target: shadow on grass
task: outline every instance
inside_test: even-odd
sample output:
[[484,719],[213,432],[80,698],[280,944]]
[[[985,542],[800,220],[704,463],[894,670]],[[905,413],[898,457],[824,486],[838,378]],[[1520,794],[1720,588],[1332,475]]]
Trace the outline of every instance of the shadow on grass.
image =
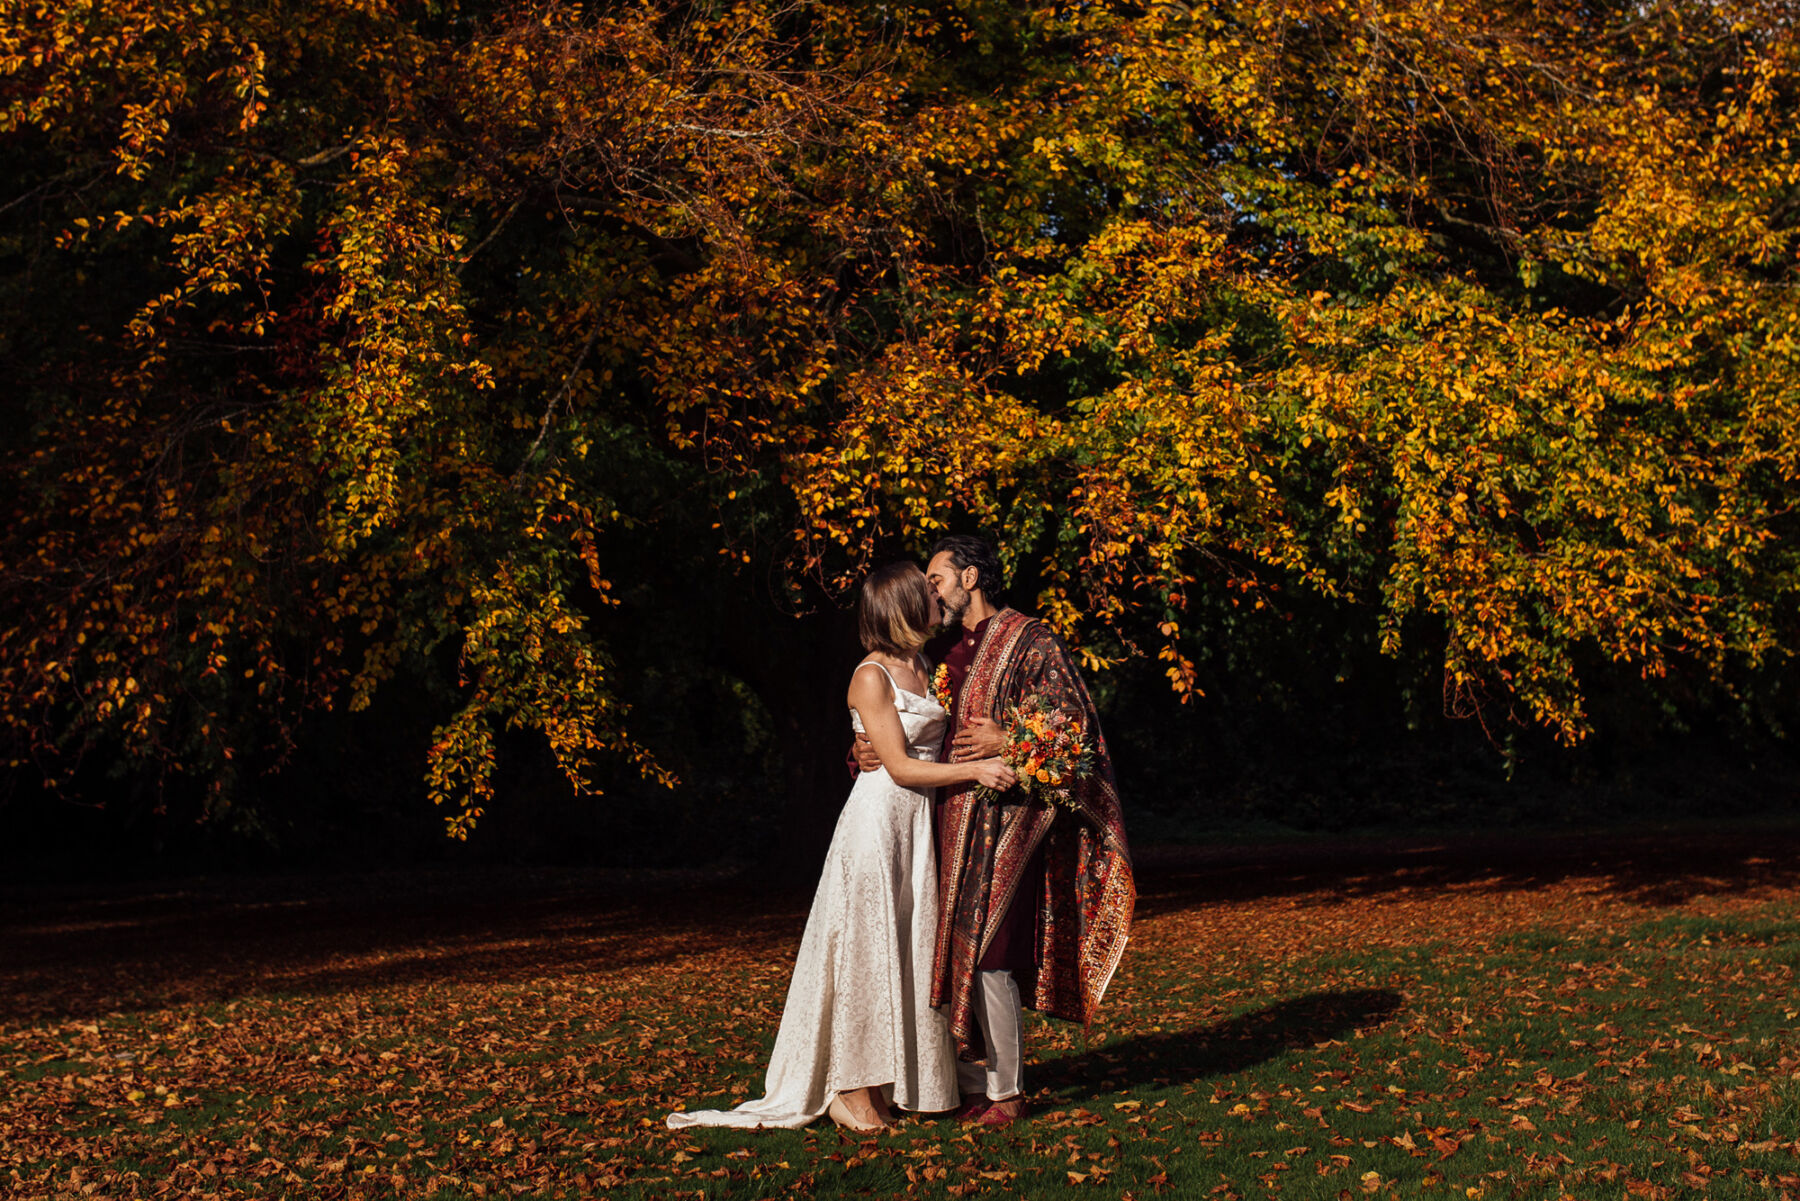
[[1173,1085],[1230,1075],[1286,1054],[1384,1024],[1400,1012],[1405,1003],[1402,994],[1381,988],[1319,992],[1287,1000],[1201,1028],[1143,1036],[1112,1042],[1096,1049],[1044,1062],[1034,1069],[1035,1085],[1051,1090],[1060,1105],[1152,1085]]
[[500,983],[637,970],[696,958],[791,959],[805,919],[805,897],[749,890],[732,880],[656,880],[639,889],[574,873],[522,883],[477,874],[399,873],[378,876],[267,881],[212,881],[0,905],[0,1013],[9,1019],[33,1021],[260,995],[318,995],[375,988],[475,981]]
[[[786,967],[798,944],[811,891],[772,890],[756,875],[701,870],[651,873],[499,869],[403,869],[359,875],[248,878],[70,887],[0,885],[0,1016],[28,1021],[262,994],[312,994],[476,979],[494,983],[656,967],[720,956]],[[1347,899],[1454,892],[1529,893],[1576,877],[1643,904],[1673,907],[1695,896],[1800,889],[1800,826],[1771,828],[1499,836],[1226,847],[1150,847],[1137,853],[1140,918],[1234,901],[1292,897],[1324,907]],[[1237,1039],[1237,1032],[1203,1031],[1161,1039],[1154,1054],[1186,1055],[1176,1039]]]
[[1254,847],[1156,847],[1136,856],[1140,882],[1138,914],[1149,916],[1212,901],[1236,901],[1316,894],[1323,904],[1346,898],[1452,890],[1530,893],[1575,878],[1593,881],[1608,893],[1645,905],[1676,906],[1702,895],[1741,895],[1800,887],[1800,828],[1785,824],[1766,829],[1734,828],[1585,833],[1534,832],[1421,839],[1327,841]]
[[1051,1091],[1060,1105],[1158,1084],[1184,1084],[1231,1075],[1279,1057],[1387,1023],[1407,1002],[1391,989],[1350,989],[1310,993],[1196,1029],[1144,1035],[1038,1064],[1032,1083]]

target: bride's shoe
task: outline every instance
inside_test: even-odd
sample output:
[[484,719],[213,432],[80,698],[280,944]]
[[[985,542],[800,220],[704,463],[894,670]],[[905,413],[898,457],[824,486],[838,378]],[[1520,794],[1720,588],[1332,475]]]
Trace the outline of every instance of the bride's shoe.
[[859,1133],[872,1133],[885,1129],[885,1124],[881,1122],[867,1123],[857,1120],[844,1102],[841,1094],[834,1094],[826,1113],[837,1125]]

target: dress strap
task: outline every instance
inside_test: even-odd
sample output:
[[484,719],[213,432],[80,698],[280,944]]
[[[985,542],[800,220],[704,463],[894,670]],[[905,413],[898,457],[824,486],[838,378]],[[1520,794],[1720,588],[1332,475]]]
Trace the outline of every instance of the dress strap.
[[857,670],[869,666],[875,666],[886,676],[891,687],[897,692],[901,691],[888,668],[877,660],[866,660],[859,664]]

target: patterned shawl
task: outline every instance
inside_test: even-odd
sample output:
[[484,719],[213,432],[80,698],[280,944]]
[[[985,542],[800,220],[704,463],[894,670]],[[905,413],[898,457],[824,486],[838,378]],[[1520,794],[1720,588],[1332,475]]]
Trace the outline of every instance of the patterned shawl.
[[980,1059],[983,1045],[972,1011],[977,966],[1020,887],[1033,854],[1042,850],[1042,892],[1016,900],[1035,906],[1036,981],[1019,980],[1026,1006],[1050,1016],[1087,1023],[1093,1018],[1126,946],[1136,893],[1111,762],[1091,698],[1064,645],[1042,622],[1006,608],[990,621],[955,705],[950,738],[971,715],[1003,720],[1007,708],[1026,696],[1041,695],[1080,720],[1096,746],[1092,774],[1073,783],[1072,798],[1080,812],[1034,799],[1021,789],[986,798],[968,784],[940,790],[937,824],[940,877],[940,908],[933,974],[932,1005],[946,1007],[960,1056]]

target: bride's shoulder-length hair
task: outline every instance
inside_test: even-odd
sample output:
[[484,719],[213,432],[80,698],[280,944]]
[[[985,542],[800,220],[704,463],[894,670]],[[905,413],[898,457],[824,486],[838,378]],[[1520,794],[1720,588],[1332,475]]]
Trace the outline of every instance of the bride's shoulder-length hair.
[[861,643],[865,649],[904,657],[916,653],[929,638],[932,614],[930,586],[917,564],[903,561],[879,567],[867,577],[861,588],[858,604],[858,626]]

